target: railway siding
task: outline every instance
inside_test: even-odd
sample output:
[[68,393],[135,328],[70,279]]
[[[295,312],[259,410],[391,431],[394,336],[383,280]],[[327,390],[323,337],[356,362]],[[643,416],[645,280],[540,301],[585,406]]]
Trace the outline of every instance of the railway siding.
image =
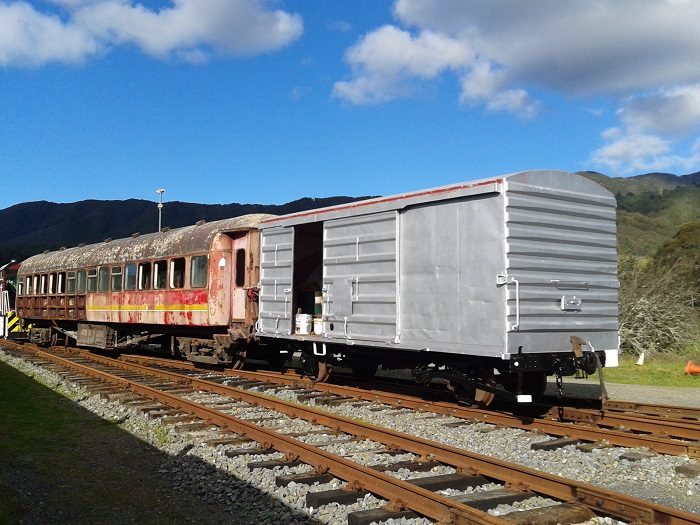
[[[616,496],[606,496],[605,492],[597,490],[594,487],[586,488],[582,486],[578,489],[576,493],[579,500],[585,502],[595,504],[599,501],[603,508],[608,508],[613,509],[617,503],[615,503]],[[198,399],[202,396],[206,397],[226,395],[231,395],[232,391],[229,390],[225,391],[220,391],[205,395],[201,393],[187,392],[188,387],[183,385],[178,386],[172,384],[168,385],[166,381],[164,381],[165,376],[162,375],[163,379],[154,379],[145,383],[152,383],[151,386],[157,386],[161,389],[169,390],[171,392],[178,392],[179,396],[189,397],[194,396],[193,399]],[[245,410],[244,414],[248,420],[257,420],[257,423],[261,426],[270,426],[271,429],[281,425],[287,427],[288,424],[281,420],[277,415],[273,414],[267,413],[259,407],[252,409],[248,407]],[[391,407],[386,407],[386,410],[377,410],[378,407],[374,406],[367,409],[372,413],[384,417],[388,417],[394,421],[398,421],[402,418],[408,418],[410,422],[416,420],[415,412],[407,410],[396,410]],[[278,466],[286,468],[294,467],[297,465],[292,465],[297,458],[308,460],[310,459],[304,456],[306,453],[303,445],[300,450],[300,447],[290,449],[287,445],[279,446],[276,447],[288,454]],[[206,424],[198,424],[194,423],[189,419],[183,416],[179,420],[177,415],[171,414],[165,417],[169,417],[171,422],[181,427],[184,425],[195,425],[195,427],[190,426],[180,430],[186,433],[193,429],[197,431],[205,430]],[[490,429],[488,424],[476,423],[475,429],[482,441],[490,442],[492,435],[496,432],[506,431],[512,429],[504,429],[498,428]],[[479,463],[473,456],[471,461],[476,461],[476,463],[472,462],[470,467],[467,465],[458,461],[454,465],[461,465],[461,468],[466,468],[468,473],[470,469],[483,472],[490,476],[494,475],[498,476],[495,471],[490,471],[490,468],[486,462]],[[491,522],[491,520],[482,521],[485,519],[483,518],[479,518],[477,514],[473,514],[470,510],[465,514],[460,514],[463,512],[460,506],[452,504],[450,515],[454,517],[458,517],[461,515],[463,519],[474,521]],[[645,518],[643,517],[649,518],[648,510],[643,510],[643,505],[639,507],[639,513],[637,513],[629,507],[634,507],[634,503],[630,501],[625,503],[628,507],[626,513],[630,517],[635,516]],[[345,402],[347,403],[342,403],[333,408],[334,410],[338,410],[350,408],[355,412],[355,417],[357,416],[357,412],[363,408],[360,403],[354,402],[355,403]],[[257,429],[248,429],[247,426],[245,432],[249,434],[249,437],[255,437],[258,442],[265,443],[265,433],[260,434],[259,426]],[[377,492],[376,480],[386,481],[385,477],[392,474],[388,472],[383,473],[385,474],[373,476],[372,486],[374,492]],[[554,487],[557,483],[555,479],[550,479],[542,484],[541,481],[536,482],[533,477],[530,482],[532,486],[542,487],[550,483]],[[403,438],[395,433],[392,439],[396,441],[395,447],[406,449],[406,445]],[[279,457],[273,458],[273,463],[269,463],[270,459],[258,458],[255,460],[264,461],[267,463],[258,464],[254,469],[261,468],[264,466],[274,465],[276,460],[279,464]],[[452,454],[447,448],[441,449],[436,445],[432,445],[442,456],[443,461]],[[222,424],[219,417],[212,413],[204,418],[211,420],[207,422],[214,422],[219,423],[219,426],[227,426],[226,423]],[[521,470],[520,479],[526,480],[519,484],[513,484],[513,486],[519,485],[521,490],[525,490],[525,486],[521,484],[523,483],[527,484],[528,476],[525,471]],[[347,472],[340,477],[345,477],[345,479],[363,479],[362,476],[366,476],[366,473],[361,474],[355,472],[348,477]],[[212,399],[208,400],[217,405],[219,405],[232,402],[230,398],[228,400],[222,398],[218,399]],[[247,402],[245,399],[246,395],[245,395],[239,391],[233,396],[239,399],[233,403]],[[342,462],[340,462],[342,467],[339,472],[337,466],[333,466],[330,470],[337,469],[334,471],[342,473],[346,468],[352,469],[356,468],[348,464],[342,466]],[[423,423],[427,424],[432,422],[437,423],[440,418],[430,417],[419,420]],[[464,432],[465,428],[451,428],[443,421],[444,426],[454,432]],[[265,390],[279,390],[279,387],[270,388],[270,385],[261,384],[260,389]],[[227,381],[242,383],[248,383],[249,388],[253,386],[250,381],[230,379]],[[560,492],[559,497],[563,497],[564,500],[569,499],[566,495],[563,483]],[[417,497],[425,497],[426,495],[415,489],[411,489],[416,496]],[[442,471],[438,470],[430,475],[437,475],[437,476],[449,474],[449,472]],[[431,476],[421,474],[417,475],[413,473],[407,474],[412,478],[420,477],[424,476],[429,478]],[[342,446],[342,438],[334,439],[334,444]],[[304,396],[304,393],[298,389],[294,390],[288,390]],[[699,521],[691,519],[688,521],[679,521],[677,522],[692,523],[696,523]],[[173,403],[168,402],[171,406],[178,407],[178,402],[173,399]],[[216,391],[216,383],[212,383],[213,387],[205,389]],[[127,375],[136,374],[135,370],[127,373]],[[102,392],[102,395],[110,396],[109,392]],[[401,476],[401,467],[396,470]],[[197,384],[197,388],[202,388],[203,384]],[[151,388],[146,384],[143,387],[145,389]],[[535,455],[530,451],[524,453],[526,454]],[[213,379],[212,374],[208,374],[209,379]],[[316,415],[316,419],[322,419],[321,416]],[[347,494],[347,486],[343,492],[342,493]],[[350,423],[343,422],[343,425],[350,425]],[[437,502],[440,498],[432,498]],[[360,432],[352,431],[353,434],[357,434]],[[304,411],[300,408],[298,410],[300,413]],[[379,440],[385,440],[388,438],[384,437]],[[316,468],[318,468],[320,464],[316,463]],[[357,489],[361,489],[361,485],[355,488]],[[379,489],[380,493],[386,489]],[[332,493],[327,497],[334,497]],[[563,464],[567,462],[565,457],[564,459]],[[313,398],[309,402],[314,403]],[[377,437],[383,434],[377,433]],[[313,458],[309,462],[314,463]],[[415,508],[415,502],[413,502],[413,508]],[[138,387],[135,390],[141,389],[142,387]],[[511,438],[506,437],[506,439],[514,440]],[[352,448],[351,443],[347,446]],[[303,430],[299,430],[296,432],[303,432]],[[353,454],[357,452],[350,450]],[[244,447],[243,452],[247,453]],[[386,425],[391,427],[391,423]],[[430,437],[434,440],[434,435]],[[479,465],[475,469],[474,465]],[[504,466],[503,468],[513,468]],[[400,481],[397,486],[401,486]],[[120,397],[124,398],[123,393]],[[316,431],[320,429],[316,429],[311,431]],[[307,507],[309,503],[307,498]],[[153,412],[157,412],[155,408]],[[199,414],[201,418],[203,414]],[[383,445],[387,445],[386,441]],[[222,444],[219,446],[227,446]],[[409,445],[409,449],[413,445]],[[651,515],[653,518],[653,510]],[[132,390],[135,389],[132,385]],[[414,453],[419,451],[414,450]],[[460,495],[465,497],[465,494]],[[236,408],[233,406],[232,410]],[[511,479],[511,483],[513,483],[512,478]],[[268,409],[271,407],[265,407]],[[375,410],[371,410],[372,407]],[[434,428],[431,430],[434,432]],[[459,474],[456,471],[455,474]],[[311,501],[313,504],[313,498]],[[320,501],[324,501],[322,498]],[[471,515],[471,518],[467,517]]]

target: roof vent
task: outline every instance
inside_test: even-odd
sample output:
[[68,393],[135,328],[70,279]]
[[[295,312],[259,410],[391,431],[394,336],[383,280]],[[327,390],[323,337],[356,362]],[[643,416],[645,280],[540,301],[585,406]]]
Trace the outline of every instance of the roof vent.
[[112,238],[107,238],[102,242],[107,243],[108,243],[112,241]]
[[49,252],[48,248],[46,251],[45,249],[42,253],[44,254],[49,253]]
[[84,241],[83,243],[78,244],[78,247],[84,247],[85,245]]
[[140,236],[140,232],[136,232],[131,235],[132,238],[136,238]]
[[161,228],[161,232],[166,232],[170,231],[171,228],[168,226]]
[[67,249],[66,246],[61,246],[59,249],[59,251],[63,251]]
[[196,226],[200,226],[205,224],[207,222],[204,220],[200,220],[196,222]]

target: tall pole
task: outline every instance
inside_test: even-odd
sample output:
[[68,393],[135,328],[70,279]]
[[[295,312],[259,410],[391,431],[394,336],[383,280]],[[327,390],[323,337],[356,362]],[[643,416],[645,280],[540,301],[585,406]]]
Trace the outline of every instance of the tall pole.
[[163,198],[163,194],[166,190],[162,187],[158,189],[155,192],[159,194],[158,213],[158,232],[162,232],[162,218]]

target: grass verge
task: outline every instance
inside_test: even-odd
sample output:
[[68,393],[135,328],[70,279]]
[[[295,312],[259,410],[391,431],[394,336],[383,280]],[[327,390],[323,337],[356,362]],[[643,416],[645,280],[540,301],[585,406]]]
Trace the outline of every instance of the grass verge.
[[[620,366],[616,368],[605,368],[604,373],[605,381],[610,383],[633,384],[666,387],[695,387],[700,388],[700,375],[689,375],[684,373],[687,362],[691,359],[700,367],[700,351],[697,355],[693,353],[683,356],[658,354],[650,358],[646,358],[641,366],[636,364],[638,356],[620,356]],[[597,378],[597,374],[590,376],[592,380]]]
[[[21,522],[31,524],[56,525],[68,523],[85,524],[121,525],[125,523],[154,524],[187,523],[241,523],[230,508],[201,501],[200,496],[175,484],[169,469],[174,465],[172,457],[157,450],[122,429],[118,425],[97,416],[4,363],[0,361],[0,524]],[[205,477],[213,476],[213,469],[193,458],[191,467]]]

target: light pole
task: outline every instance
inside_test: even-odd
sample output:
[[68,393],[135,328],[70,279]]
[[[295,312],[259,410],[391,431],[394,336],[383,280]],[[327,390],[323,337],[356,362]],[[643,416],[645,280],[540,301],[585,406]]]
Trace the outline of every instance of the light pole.
[[163,194],[166,190],[162,187],[158,189],[155,192],[159,194],[158,213],[158,232],[161,232],[162,228],[161,226],[162,224],[161,218],[162,219],[163,198]]

